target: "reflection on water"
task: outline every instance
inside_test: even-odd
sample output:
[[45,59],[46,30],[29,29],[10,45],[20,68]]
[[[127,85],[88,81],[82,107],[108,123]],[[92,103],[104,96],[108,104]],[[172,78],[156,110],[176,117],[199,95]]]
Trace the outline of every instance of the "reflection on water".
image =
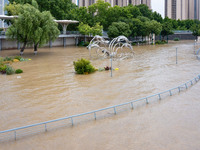
[[[89,51],[85,48],[70,47],[64,48],[40,49],[37,56],[33,56],[33,50],[26,50],[24,54],[25,58],[33,59],[30,61],[12,64],[16,70],[20,68],[24,70],[24,74],[20,74],[21,78],[16,77],[20,75],[14,75],[8,76],[4,75],[0,75],[0,131],[8,129],[68,116],[118,104],[150,95],[176,86],[194,77],[200,73],[200,63],[193,55],[193,42],[184,41],[167,45],[157,46],[144,46],[134,47],[135,57],[131,59],[113,62],[114,68],[119,68],[119,70],[113,72],[113,78],[110,77],[110,72],[98,72],[88,75],[75,75],[73,67],[73,62],[80,58],[84,58],[89,59]],[[94,149],[164,149],[198,149],[200,146],[200,128],[198,124],[200,111],[199,92],[200,86],[198,82],[197,84],[187,91],[175,96],[167,98],[160,102],[137,108],[137,109],[106,118],[95,121],[84,122],[83,124],[75,124],[75,127],[63,128],[42,134],[31,136],[12,142],[0,143],[0,149],[42,149],[40,150],[49,149],[79,149],[83,150]],[[91,61],[96,68],[104,67],[110,65],[110,61],[93,58]],[[20,51],[14,50],[0,52],[1,56],[17,55]],[[176,47],[178,47],[178,65],[176,65]]]

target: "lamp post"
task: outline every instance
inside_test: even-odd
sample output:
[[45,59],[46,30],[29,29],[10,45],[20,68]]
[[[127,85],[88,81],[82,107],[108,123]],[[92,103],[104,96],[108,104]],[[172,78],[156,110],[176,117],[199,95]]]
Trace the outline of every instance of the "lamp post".
[[110,67],[111,71],[111,76],[112,78],[112,73],[113,69],[112,64],[114,54],[113,51],[110,55],[111,65],[111,69]]

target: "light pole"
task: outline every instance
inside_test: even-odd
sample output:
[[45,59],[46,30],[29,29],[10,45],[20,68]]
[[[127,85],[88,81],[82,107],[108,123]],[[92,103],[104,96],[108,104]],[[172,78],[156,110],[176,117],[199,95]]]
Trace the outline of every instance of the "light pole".
[[177,55],[178,47],[176,47],[176,64],[178,64],[178,56]]
[[113,51],[110,55],[111,65],[111,69],[110,67],[111,71],[111,76],[112,78],[112,73],[113,69],[112,65],[113,55],[114,57]]

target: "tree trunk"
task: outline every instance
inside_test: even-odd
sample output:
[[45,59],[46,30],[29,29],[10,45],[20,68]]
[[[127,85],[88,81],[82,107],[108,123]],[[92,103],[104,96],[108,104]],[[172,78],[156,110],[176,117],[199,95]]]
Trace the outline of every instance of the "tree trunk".
[[20,55],[23,55],[24,50],[27,44],[27,42],[24,42],[23,46],[20,51]]
[[37,53],[38,43],[36,44],[34,44],[34,55],[38,54]]

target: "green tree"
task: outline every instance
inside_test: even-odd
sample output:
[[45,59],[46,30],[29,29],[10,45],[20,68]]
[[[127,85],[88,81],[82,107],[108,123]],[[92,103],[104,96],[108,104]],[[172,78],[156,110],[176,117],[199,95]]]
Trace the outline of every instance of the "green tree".
[[94,24],[98,23],[99,21],[101,25],[105,25],[107,20],[106,19],[106,15],[109,7],[111,6],[110,3],[106,2],[103,1],[105,0],[97,0],[97,2],[89,6],[88,9],[89,14],[94,18]]
[[100,25],[100,23],[96,23],[96,25],[95,26],[91,28],[91,33],[93,36],[98,35],[102,36],[103,26]]
[[[71,16],[70,11],[75,8],[78,7],[70,0],[36,0],[37,4],[38,2],[39,10],[42,11],[50,11],[53,16],[58,20],[69,19],[71,19]],[[14,2],[20,4],[25,4],[27,3],[32,5],[32,0],[10,0],[8,1],[12,4]]]
[[154,20],[155,20],[160,23],[163,23],[163,19],[161,15],[162,14],[160,14],[155,11],[156,12],[153,12],[152,16]]
[[161,34],[164,40],[164,37],[169,35],[172,34],[173,34],[172,29],[172,23],[170,22],[164,22],[162,25],[162,29]]
[[142,15],[142,16],[146,17],[150,19],[153,19],[153,17],[152,13],[153,15],[152,10],[150,10],[148,6],[144,4],[140,4],[142,5],[135,6],[138,7]]
[[129,25],[123,22],[113,22],[112,25],[109,26],[108,31],[108,35],[110,38],[114,38],[118,36],[123,35],[127,37],[129,37],[131,35],[131,31]]
[[136,36],[136,37],[141,35],[141,32],[139,31],[141,31],[143,27],[142,24],[143,24],[141,20],[140,22],[140,19],[136,18],[133,18],[131,22],[131,26],[130,27],[132,32],[132,36]]
[[160,33],[162,30],[162,24],[161,24],[158,22],[154,20],[153,20],[149,22],[148,23],[149,33],[154,33],[156,35],[160,34]]
[[114,7],[110,7],[107,12],[106,16],[106,20],[107,20],[105,25],[104,23],[104,29],[107,30],[108,30],[108,27],[114,22],[118,22],[119,19],[122,13],[122,8],[116,5]]
[[128,19],[136,18],[137,18],[137,17],[142,15],[139,8],[135,6],[131,5],[129,5],[125,7],[121,7],[122,11],[121,17],[130,18]]
[[194,24],[191,28],[192,31],[194,36],[196,36],[196,40],[198,35],[199,37],[200,35],[200,24]]
[[94,24],[94,19],[88,12],[87,8],[85,7],[79,7],[81,8],[77,8],[70,11],[72,12],[70,12],[72,16],[72,18],[70,19],[74,20],[78,20],[80,23],[87,24],[90,26],[93,26]]
[[[15,40],[17,39],[19,42],[23,43],[23,45],[20,51],[22,55],[27,44],[34,44],[34,51],[37,51],[38,46],[41,46],[45,44],[50,40],[54,40],[58,37],[59,33],[59,31],[57,27],[57,23],[54,20],[54,19],[50,13],[45,11],[41,13],[38,9],[33,6],[29,4],[24,4],[26,5],[20,5],[17,10],[18,18],[14,20],[13,24],[9,27],[6,33],[6,34],[10,39]],[[14,4],[9,4],[12,5],[16,5]],[[9,7],[12,8],[14,7]]]
[[100,35],[101,37],[102,34],[103,26],[100,25],[100,23],[97,23],[95,26],[91,27],[87,24],[81,23],[80,23],[78,27],[80,33],[84,35],[90,35],[90,34],[94,36],[96,35]]

